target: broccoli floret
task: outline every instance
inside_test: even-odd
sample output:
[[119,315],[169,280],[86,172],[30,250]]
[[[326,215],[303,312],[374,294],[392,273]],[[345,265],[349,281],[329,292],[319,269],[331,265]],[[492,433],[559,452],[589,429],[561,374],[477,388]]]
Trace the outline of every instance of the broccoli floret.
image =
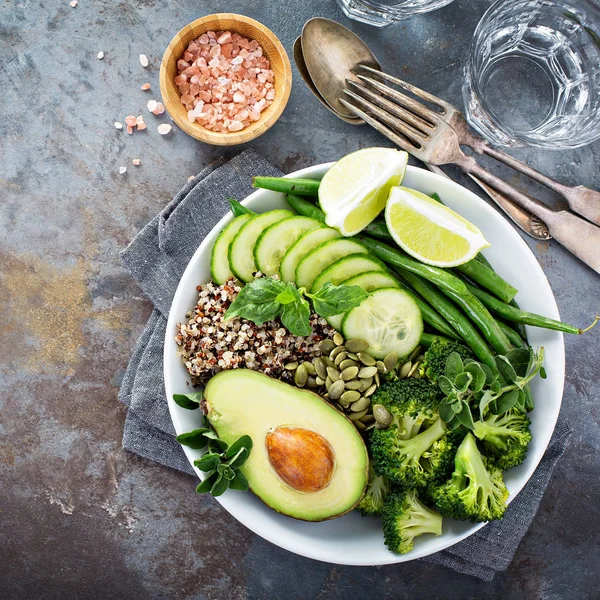
[[401,493],[395,492],[390,494],[386,500],[382,513],[384,539],[387,546],[391,551],[403,554],[412,550],[414,538],[425,533],[440,535],[442,531],[442,516],[430,509],[420,502],[414,489]]
[[438,417],[432,425],[409,439],[405,439],[397,423],[392,422],[388,429],[374,429],[371,438],[371,450],[374,461],[374,470],[379,475],[384,475],[403,489],[425,486],[434,476],[434,464],[430,459],[435,452],[432,446],[446,433],[447,429],[443,421]]
[[375,474],[372,464],[369,464],[369,478],[366,493],[356,509],[364,516],[377,516],[381,515],[385,500],[390,490],[390,483],[386,477]]
[[490,415],[482,421],[475,421],[474,435],[483,441],[484,454],[488,457],[488,463],[502,470],[506,470],[522,463],[526,456],[528,445],[532,438],[530,430],[530,420],[526,414],[514,409],[501,415]]
[[453,352],[457,352],[464,361],[469,360],[473,360],[476,358],[472,351],[466,346],[458,342],[443,342],[436,339],[424,354],[424,358],[419,368],[418,373],[419,377],[428,379],[436,384],[439,377],[444,374],[446,363],[448,358]]
[[417,379],[405,379],[394,381],[389,381],[382,384],[372,397],[372,404],[383,404],[393,415],[392,425],[396,426],[398,434],[402,439],[408,439],[416,435],[424,424],[429,425],[437,419],[437,408],[440,392],[436,385]]
[[432,491],[432,497],[438,509],[443,516],[475,522],[483,522],[502,518],[506,509],[506,500],[508,496],[508,492],[503,481],[501,470],[495,467],[486,468],[486,464],[477,447],[475,439],[472,434],[468,433],[456,452],[455,461],[455,469],[451,479],[446,483],[439,486]]

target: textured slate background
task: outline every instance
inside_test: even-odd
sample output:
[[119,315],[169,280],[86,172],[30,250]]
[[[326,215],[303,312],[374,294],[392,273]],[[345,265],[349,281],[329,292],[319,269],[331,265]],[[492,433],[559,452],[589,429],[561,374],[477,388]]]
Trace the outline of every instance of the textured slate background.
[[[148,302],[124,272],[117,253],[188,179],[214,158],[240,150],[207,147],[177,130],[168,138],[159,137],[154,126],[169,119],[146,113],[146,100],[158,97],[158,66],[163,49],[179,27],[200,16],[221,10],[242,12],[261,20],[278,34],[288,51],[306,19],[319,14],[340,20],[366,38],[385,67],[460,105],[461,69],[470,37],[489,0],[457,0],[446,8],[381,31],[348,22],[332,0],[193,2],[157,0],[82,0],[74,10],[64,1],[5,0],[0,6],[0,304],[2,308],[0,386],[0,597],[10,599],[41,598],[140,598],[428,598],[597,598],[600,486],[599,331],[567,341],[567,378],[563,410],[575,431],[571,446],[557,469],[537,517],[508,571],[486,584],[439,567],[417,563],[377,568],[348,568],[317,563],[282,551],[248,532],[209,498],[195,496],[193,479],[123,452],[120,447],[124,411],[115,398],[129,354],[151,310]],[[342,124],[318,104],[294,71],[294,90],[280,123],[251,145],[284,171],[334,159],[357,148],[386,143],[375,132]],[[549,278],[564,319],[583,326],[599,311],[599,278],[555,244],[529,242]],[[564,182],[600,187],[600,143],[578,150],[553,153],[520,149],[513,153]],[[148,130],[129,137],[111,125],[129,114],[147,114]],[[139,52],[149,55],[150,67],[143,71],[137,59]],[[546,191],[531,187],[539,198],[554,201]],[[146,80],[153,84],[151,93],[138,90]],[[127,165],[127,175],[118,175],[120,165]],[[139,156],[143,166],[130,165]],[[515,174],[497,169],[517,181]]]

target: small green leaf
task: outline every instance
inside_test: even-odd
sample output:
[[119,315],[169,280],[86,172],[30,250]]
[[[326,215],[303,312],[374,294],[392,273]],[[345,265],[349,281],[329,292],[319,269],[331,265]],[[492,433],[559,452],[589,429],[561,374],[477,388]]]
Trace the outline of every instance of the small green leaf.
[[541,379],[545,379],[547,378],[547,374],[545,369],[542,365],[540,368],[539,374]]
[[482,367],[479,363],[475,362],[470,362],[464,366],[465,372],[471,374],[472,380],[470,384],[470,388],[475,392],[478,392],[482,390],[486,382],[486,374]]
[[472,416],[471,411],[467,403],[463,403],[462,410],[456,414],[456,419],[463,425],[472,431],[474,428],[474,424]]
[[249,453],[253,446],[252,438],[248,435],[243,435],[230,445],[225,454],[226,459],[232,458],[234,456],[244,447]]
[[201,458],[194,460],[194,465],[201,470],[206,472],[211,471],[217,468],[221,461],[221,454],[211,453],[206,452]]
[[494,400],[494,396],[491,390],[486,390],[483,394],[480,399],[479,403],[479,407],[480,417],[482,421],[485,417],[486,410],[490,404]]
[[438,379],[438,385],[443,393],[447,396],[454,394],[455,390],[454,386],[452,382],[447,376],[441,375]]
[[319,291],[314,294],[306,294],[312,299],[314,311],[319,315],[325,318],[344,313],[358,306],[367,298],[369,294],[359,286],[349,285],[334,285],[330,282],[326,282]]
[[454,417],[454,412],[450,404],[444,400],[439,403],[438,411],[441,419],[447,423],[451,421]]
[[217,497],[221,495],[226,491],[229,486],[229,480],[222,476],[223,475],[218,475],[216,480],[211,489],[211,493],[213,497]]
[[173,397],[174,402],[179,406],[185,409],[191,410],[199,408],[200,403],[203,398],[203,390],[194,393],[188,394],[174,394]]
[[192,431],[181,434],[176,437],[176,440],[181,444],[194,449],[203,449],[207,444],[208,434],[213,433],[207,428],[200,428]]
[[502,414],[513,408],[518,401],[521,390],[510,390],[498,398],[495,403],[495,414]]
[[502,389],[502,386],[498,380],[494,380],[490,386],[490,390],[496,395],[501,393]]
[[225,314],[224,319],[226,321],[237,316],[251,321],[259,325],[276,318],[280,314],[282,305],[277,300],[278,295],[287,289],[287,284],[281,281],[268,277],[264,277],[255,280],[245,285],[231,304]]
[[208,449],[209,451],[221,454],[227,450],[228,446],[226,442],[217,437],[208,440]]
[[293,283],[288,283],[286,289],[281,292],[276,298],[276,301],[283,305],[291,303],[296,301],[296,296],[294,293],[292,288],[296,288]]
[[220,464],[217,468],[217,472],[224,478],[230,481],[234,478],[235,474],[234,470],[228,465],[226,464]]
[[478,363],[481,368],[485,374],[486,380],[486,385],[490,385],[497,379],[498,375],[491,370],[487,365],[480,363]]
[[229,486],[232,489],[243,491],[248,491],[249,485],[247,479],[243,473],[239,470],[236,470],[234,479],[230,481]]
[[469,387],[473,378],[472,374],[467,372],[462,372],[457,375],[454,381],[454,385],[459,392],[465,393]]
[[294,335],[305,337],[310,335],[312,331],[310,324],[310,307],[307,301],[299,293],[296,287],[292,288],[296,298],[294,302],[284,305],[281,317],[282,324]]
[[507,383],[513,383],[517,381],[517,374],[515,370],[511,364],[505,356],[496,356],[495,361],[501,378]]
[[462,410],[463,404],[462,400],[457,400],[450,405],[453,412],[453,413],[457,414],[458,413]]
[[506,358],[514,369],[518,376],[523,377],[526,375],[529,365],[533,358],[533,352],[531,349],[523,348],[517,348],[510,351],[506,354]]
[[455,430],[461,426],[461,423],[455,415],[447,424],[448,429],[451,430]]
[[240,467],[245,463],[249,456],[249,451],[245,448],[240,448],[237,454],[230,459],[228,463],[231,468],[236,469]]
[[452,352],[448,357],[446,362],[444,374],[451,380],[454,380],[459,374],[463,372],[463,362],[460,355],[456,352]]
[[207,474],[206,478],[197,486],[196,491],[198,494],[202,494],[209,493],[214,484],[219,476],[215,470],[214,472]]

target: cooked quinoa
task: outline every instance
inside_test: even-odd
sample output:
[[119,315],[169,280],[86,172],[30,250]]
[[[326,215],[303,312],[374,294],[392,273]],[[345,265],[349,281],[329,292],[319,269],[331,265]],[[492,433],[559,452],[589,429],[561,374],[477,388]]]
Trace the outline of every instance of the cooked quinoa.
[[179,347],[178,353],[191,376],[194,385],[204,382],[221,370],[237,368],[246,368],[260,371],[273,377],[287,380],[291,379],[291,374],[283,368],[286,363],[308,360],[320,355],[319,342],[326,338],[332,338],[335,332],[325,319],[313,313],[310,318],[312,333],[307,337],[295,336],[283,327],[279,319],[259,325],[238,317],[224,322],[223,317],[229,306],[242,288],[236,280],[230,279],[225,285],[217,285],[212,282],[196,287],[199,294],[197,306],[185,316],[189,321],[177,325],[176,343]]

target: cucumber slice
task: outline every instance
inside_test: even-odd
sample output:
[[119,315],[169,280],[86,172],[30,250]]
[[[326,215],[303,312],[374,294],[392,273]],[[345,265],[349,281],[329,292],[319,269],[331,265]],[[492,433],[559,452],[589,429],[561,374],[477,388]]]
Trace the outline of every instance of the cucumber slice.
[[303,216],[294,216],[284,219],[273,224],[266,228],[260,235],[254,248],[254,259],[257,266],[260,271],[267,276],[271,276],[278,272],[280,263],[284,255],[291,246],[303,233],[320,227],[324,227],[324,224],[312,218]]
[[219,285],[224,284],[229,278],[234,276],[229,264],[228,253],[231,242],[240,229],[246,222],[252,218],[252,214],[244,214],[235,218],[222,230],[214,244],[211,255],[211,277],[213,281]]
[[233,239],[229,247],[228,256],[230,268],[234,275],[241,281],[247,283],[254,279],[254,274],[258,269],[254,260],[253,251],[257,240],[261,233],[270,225],[283,219],[294,215],[289,211],[280,209],[271,211],[253,216],[250,220],[244,223]]
[[367,249],[361,244],[353,240],[342,238],[344,239],[335,239],[324,243],[317,247],[304,257],[298,264],[296,270],[295,283],[298,288],[302,287],[310,289],[316,277],[320,275],[322,271],[342,257],[358,253],[367,253]]
[[393,350],[401,357],[407,356],[416,348],[423,332],[423,322],[420,310],[413,298],[404,291],[396,288],[382,288],[372,292],[359,306],[349,311],[343,319],[342,324],[342,331],[346,339],[359,338],[363,339],[369,343],[369,354],[378,359],[382,359]]
[[368,271],[355,276],[341,282],[339,283],[346,285],[356,285],[368,292],[370,292],[376,289],[387,287],[400,287],[396,279],[388,273],[377,270],[375,271]]
[[[400,287],[396,279],[385,271],[373,270],[362,273],[340,282],[340,284],[347,285],[357,285],[368,292],[381,288],[396,287]],[[332,316],[327,318],[328,323],[336,330],[341,332],[341,325],[345,313]]]
[[308,232],[302,235],[288,250],[281,261],[279,270],[281,279],[287,282],[294,282],[296,269],[300,261],[311,251],[325,242],[342,236],[337,229],[323,227]]
[[355,275],[368,271],[376,270],[387,271],[386,267],[382,262],[375,258],[361,253],[362,254],[355,254],[344,257],[335,262],[324,270],[313,282],[310,292],[314,294],[319,291],[326,282],[330,282],[335,285]]

